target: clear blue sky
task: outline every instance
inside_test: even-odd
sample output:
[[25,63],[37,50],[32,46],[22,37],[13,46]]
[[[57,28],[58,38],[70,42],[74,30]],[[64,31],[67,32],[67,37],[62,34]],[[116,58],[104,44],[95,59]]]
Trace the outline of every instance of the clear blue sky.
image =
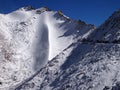
[[116,10],[120,8],[120,0],[0,0],[0,13],[8,13],[17,9],[24,6],[30,5],[36,8],[43,7],[41,6],[46,6],[51,9],[54,10],[61,10],[65,13],[64,14],[74,19],[79,19],[85,21],[87,23],[96,24],[94,25],[98,26],[102,23]]

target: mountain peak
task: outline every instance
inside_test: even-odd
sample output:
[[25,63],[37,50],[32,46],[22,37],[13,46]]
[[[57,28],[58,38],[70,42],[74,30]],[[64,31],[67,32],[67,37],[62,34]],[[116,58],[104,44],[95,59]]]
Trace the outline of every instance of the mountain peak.
[[52,10],[46,7],[37,8],[37,9],[31,6],[26,6],[21,8],[18,10],[23,11],[30,11],[35,10],[37,14],[41,14],[41,13],[46,11],[50,11]]
[[35,8],[31,6],[26,6],[19,9],[20,10],[25,10],[26,11],[35,10]]
[[120,17],[120,9],[116,10],[110,17],[111,18],[115,18]]
[[107,42],[111,42],[111,43],[115,42],[119,42],[120,40],[120,9],[118,10],[117,10],[114,12],[113,13],[103,24],[94,30],[95,31],[91,33],[89,37],[89,39],[96,41],[104,42],[102,41]]
[[45,7],[45,6],[37,9],[33,7],[34,6],[26,6],[21,8],[19,9],[21,10],[29,11],[32,10],[36,10],[34,9],[38,10],[39,9],[40,10],[44,10],[48,11],[51,10],[47,7]]
[[37,9],[36,8],[36,12],[39,14],[46,11],[50,11],[52,10],[46,7],[42,7]]
[[39,10],[50,11],[52,10],[45,6],[40,8],[39,9]]

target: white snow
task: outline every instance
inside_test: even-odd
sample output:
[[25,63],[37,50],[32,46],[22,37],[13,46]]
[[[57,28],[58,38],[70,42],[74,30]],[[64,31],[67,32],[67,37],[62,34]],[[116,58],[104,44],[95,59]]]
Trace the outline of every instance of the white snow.
[[[11,87],[20,83],[35,73],[43,66],[49,61],[51,60],[64,50],[66,48],[77,40],[74,39],[76,35],[73,33],[79,29],[75,29],[75,26],[76,28],[78,24],[77,20],[74,24],[69,22],[74,22],[73,20],[68,21],[69,18],[64,15],[59,15],[58,12],[49,11],[45,11],[42,9],[31,10],[27,11],[23,9],[21,11],[21,9],[8,14],[0,14],[0,59],[1,57],[0,64],[0,74],[1,72],[0,78],[0,82],[2,82],[2,85],[0,85],[0,90],[2,89],[2,90],[6,87]],[[42,10],[42,13],[36,13],[37,10]],[[67,32],[67,36],[63,35]],[[84,34],[85,32],[80,34],[80,36]],[[70,27],[65,28],[66,25]],[[87,33],[87,29],[85,27],[85,29]],[[81,29],[84,31],[84,28]]]
[[[81,35],[82,31],[77,28],[76,30],[75,28],[75,32],[79,33],[81,36],[75,39],[75,41],[79,40],[78,41],[73,43],[68,47],[61,52],[55,57],[47,63],[44,68],[43,68],[33,77],[24,83],[23,84],[20,90],[38,90],[36,89],[45,90],[103,90],[106,86],[110,88],[109,90],[113,90],[113,86],[117,85],[120,89],[120,71],[119,73],[120,67],[120,57],[119,59],[120,53],[120,43],[119,39],[118,40],[118,41],[114,43],[110,41],[119,38],[119,33],[120,32],[119,25],[120,21],[115,17],[119,17],[120,14],[117,15],[113,16],[113,18],[109,20],[107,20],[107,25],[106,27],[106,22],[98,28],[94,30],[93,28],[89,31]],[[73,35],[78,36],[70,32],[69,30],[69,35],[64,35],[66,36]],[[85,39],[87,40],[82,42],[80,37],[84,38],[87,38]],[[52,33],[55,38],[59,34],[56,32],[53,33],[57,33],[55,35]],[[51,27],[51,23],[46,25],[48,25],[48,27]],[[53,38],[53,40],[56,40],[55,44],[57,42],[57,41],[58,40]],[[108,40],[108,42],[104,42],[104,40]],[[66,24],[65,24],[65,26],[71,26]],[[113,28],[111,24],[115,26]],[[53,31],[55,27],[52,27]],[[72,25],[74,26],[75,21]],[[83,30],[86,31],[85,27]],[[63,29],[63,33],[65,29]],[[48,40],[51,42],[53,41]]]

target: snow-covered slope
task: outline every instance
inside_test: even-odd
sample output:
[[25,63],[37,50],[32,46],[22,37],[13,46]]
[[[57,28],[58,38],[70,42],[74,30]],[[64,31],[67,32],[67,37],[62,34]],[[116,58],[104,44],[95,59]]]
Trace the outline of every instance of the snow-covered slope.
[[82,37],[82,40],[80,39],[72,44],[66,48],[60,53],[50,61],[46,64],[46,66],[39,71],[33,76],[29,78],[21,84],[17,86],[16,85],[16,90],[120,90],[120,49],[119,34],[118,34],[120,31],[119,27],[120,21],[119,19],[120,15],[120,11],[118,10],[107,20],[101,26],[94,30],[91,30]]
[[91,35],[90,33],[89,39],[96,40],[94,41],[99,40],[109,42],[115,42],[120,41],[120,10],[118,10],[114,12],[102,25],[95,30],[94,31]]
[[[120,80],[120,75],[119,71],[120,67],[119,57],[120,53],[119,51],[120,49],[120,45],[114,44],[105,44],[107,45],[101,44],[95,44],[87,43],[89,44],[79,43],[73,45],[61,53],[46,65],[46,67],[42,69],[41,70],[34,78],[30,79],[24,83],[24,84],[17,87],[16,90],[102,90],[106,87],[112,88],[112,86],[115,86]],[[120,89],[116,89],[114,90],[118,90]],[[77,44],[77,48],[76,46]]]
[[[89,25],[86,24],[82,21],[73,20],[66,16],[60,11],[51,11],[50,9],[43,7],[44,8],[35,9],[31,7],[23,7],[18,10],[8,14],[0,14],[0,74],[0,90],[7,90],[16,85],[18,85],[28,78],[37,73],[42,66],[43,66],[49,61],[56,57],[60,53],[72,44],[83,37],[85,37],[95,28],[93,25],[87,24]],[[64,58],[63,61],[61,59],[61,63],[64,63]],[[69,56],[68,52],[67,54],[66,52],[67,56]]]
[[60,11],[53,11],[47,8],[43,7],[44,8],[35,9],[31,7],[23,7],[18,10],[8,14],[0,14],[0,59],[1,57],[0,64],[0,90],[120,90],[120,71],[119,73],[120,67],[120,37],[120,10],[115,12],[99,27],[95,29],[94,25],[84,23],[83,21],[77,20],[73,20],[66,16]]

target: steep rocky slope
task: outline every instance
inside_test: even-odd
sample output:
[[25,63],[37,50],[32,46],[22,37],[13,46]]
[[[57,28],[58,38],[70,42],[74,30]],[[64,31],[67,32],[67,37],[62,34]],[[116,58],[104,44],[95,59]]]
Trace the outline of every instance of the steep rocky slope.
[[59,54],[50,61],[48,62],[46,66],[41,69],[33,77],[29,78],[24,82],[16,87],[16,90],[119,90],[120,88],[120,71],[119,73],[120,67],[120,49],[119,34],[120,30],[119,27],[120,21],[119,19],[120,15],[120,11],[118,10],[111,16],[102,25],[96,29],[89,32],[89,35],[85,34],[82,39],[78,39],[78,41],[73,43],[65,49]]
[[120,71],[119,73],[120,67],[120,60],[119,55],[120,57],[120,52],[119,36],[118,34],[120,30],[119,27],[120,22],[119,21],[120,13],[119,9],[118,11],[114,12],[105,22],[99,27],[90,33],[87,37],[83,37],[83,39],[78,40],[78,42],[73,43],[54,58],[43,68],[37,73],[34,77],[30,78],[16,88],[18,90],[67,90],[119,90],[120,88]]
[[96,40],[94,41],[98,40],[100,41],[100,40],[108,42],[113,42],[118,41],[119,43],[120,39],[120,10],[118,10],[114,12],[102,25],[95,30],[94,31],[91,35],[90,33],[89,39]]
[[[14,86],[18,86],[33,77],[34,75],[39,73],[40,68],[42,68],[48,61],[53,62],[50,60],[52,60],[59,56],[61,57],[60,66],[63,64],[66,59],[61,59],[63,58],[59,55],[63,54],[61,52],[65,51],[68,57],[70,54],[70,52],[66,52],[66,48],[70,46],[72,44],[76,42],[83,37],[87,37],[91,31],[95,28],[93,25],[84,23],[83,21],[73,20],[66,16],[60,11],[53,11],[47,8],[43,7],[44,8],[35,9],[29,6],[30,7],[23,7],[16,11],[14,11],[8,14],[0,14],[0,74],[0,90],[8,90],[10,89],[15,90]],[[37,84],[41,83],[39,82],[39,80]],[[43,76],[46,77],[46,76],[47,75]],[[27,89],[28,90],[31,88]],[[35,89],[30,89],[33,90]]]
[[102,25],[95,29],[96,28],[92,25],[79,20],[73,20],[66,16],[60,11],[53,11],[45,7],[37,9],[30,7],[23,7],[16,11],[12,12],[8,14],[0,14],[0,90],[119,90],[120,88],[120,60],[120,34],[120,10],[114,12]]

